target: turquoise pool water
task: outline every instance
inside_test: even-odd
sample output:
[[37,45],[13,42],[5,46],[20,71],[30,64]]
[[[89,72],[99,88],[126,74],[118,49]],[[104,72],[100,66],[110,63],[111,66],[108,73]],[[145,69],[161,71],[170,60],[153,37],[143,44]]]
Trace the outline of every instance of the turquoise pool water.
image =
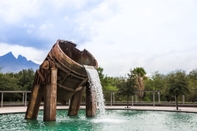
[[25,113],[12,114],[6,114],[0,115],[0,131],[12,130],[17,131],[24,131],[28,130],[35,131],[88,131],[197,131],[197,114],[193,113],[185,113],[171,112],[149,111],[144,111],[122,110],[107,110],[106,115],[102,116],[98,116],[94,118],[86,118],[85,114],[85,110],[80,110],[79,115],[75,117],[71,117],[67,116],[67,110],[58,110],[56,120],[55,122],[43,122],[43,112],[40,110],[37,120],[24,120]]

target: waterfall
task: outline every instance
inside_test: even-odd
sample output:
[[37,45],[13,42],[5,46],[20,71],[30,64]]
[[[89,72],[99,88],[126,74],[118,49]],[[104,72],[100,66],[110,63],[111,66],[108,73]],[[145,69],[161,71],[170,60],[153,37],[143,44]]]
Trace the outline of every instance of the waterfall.
[[97,101],[94,103],[97,103],[97,105],[99,112],[100,115],[104,115],[105,113],[105,107],[104,100],[105,102],[104,98],[102,88],[99,77],[97,70],[92,66],[90,66],[84,65],[85,68],[88,76],[88,78],[90,85],[91,91],[95,91],[96,95],[96,98],[93,97],[93,101]]

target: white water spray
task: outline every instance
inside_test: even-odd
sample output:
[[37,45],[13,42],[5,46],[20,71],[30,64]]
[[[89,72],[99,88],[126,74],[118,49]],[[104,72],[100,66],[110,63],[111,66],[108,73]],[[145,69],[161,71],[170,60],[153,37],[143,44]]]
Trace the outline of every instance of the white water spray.
[[90,83],[90,87],[91,91],[95,91],[96,95],[96,98],[92,98],[95,99],[92,101],[96,101],[97,105],[100,115],[104,115],[105,113],[105,107],[104,100],[105,102],[104,98],[102,88],[99,77],[97,70],[92,66],[90,66],[84,65],[85,68],[88,75],[89,83]]

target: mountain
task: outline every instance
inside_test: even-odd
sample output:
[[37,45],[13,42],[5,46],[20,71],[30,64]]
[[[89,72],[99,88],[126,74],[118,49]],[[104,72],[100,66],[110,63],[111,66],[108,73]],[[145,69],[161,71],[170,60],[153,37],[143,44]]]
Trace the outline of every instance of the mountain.
[[22,70],[23,69],[33,69],[34,71],[39,68],[39,65],[30,60],[27,60],[26,57],[22,56],[23,55],[18,55],[18,56],[16,59],[14,56],[12,53],[13,52],[10,52],[2,56],[0,56],[0,72],[4,73],[11,72],[17,73],[18,72]]

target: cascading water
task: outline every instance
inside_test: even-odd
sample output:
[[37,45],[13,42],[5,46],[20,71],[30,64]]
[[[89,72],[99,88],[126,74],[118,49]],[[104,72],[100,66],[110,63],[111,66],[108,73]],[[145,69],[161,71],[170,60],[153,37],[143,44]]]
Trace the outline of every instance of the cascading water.
[[96,97],[95,99],[93,96],[93,102],[94,100],[96,104],[97,102],[97,105],[99,112],[100,115],[104,115],[105,113],[105,107],[104,100],[105,102],[104,98],[102,88],[99,77],[97,70],[92,66],[90,66],[84,65],[85,68],[87,73],[89,82],[90,84],[90,88],[92,92],[93,95],[93,91],[95,91]]

